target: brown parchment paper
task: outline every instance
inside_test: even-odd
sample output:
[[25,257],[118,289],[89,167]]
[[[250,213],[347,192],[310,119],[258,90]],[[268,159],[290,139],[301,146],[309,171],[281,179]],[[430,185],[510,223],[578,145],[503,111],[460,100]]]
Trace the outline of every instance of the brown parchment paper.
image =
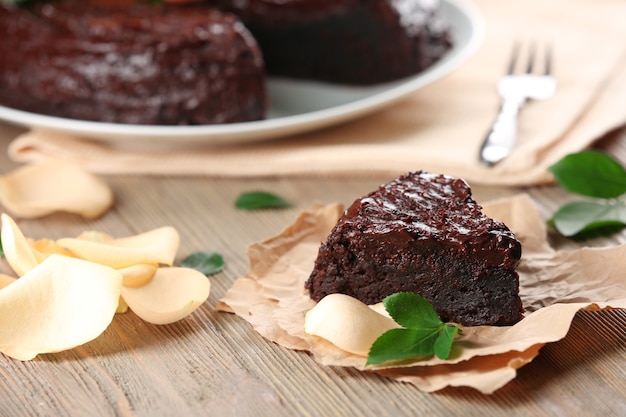
[[437,358],[394,367],[365,367],[366,358],[346,352],[319,338],[304,334],[305,313],[315,305],[304,289],[304,283],[312,269],[320,243],[325,239],[343,211],[340,205],[316,205],[300,214],[292,224],[277,236],[249,246],[250,271],[238,279],[217,306],[217,310],[232,312],[245,319],[264,337],[287,348],[308,351],[323,365],[348,366],[379,373],[411,384],[428,393],[450,386],[470,386],[488,395],[515,378],[517,369],[533,360],[545,344],[564,338],[577,311],[611,308],[626,308],[626,280],[621,259],[626,259],[626,245],[610,247],[555,251],[546,241],[546,229],[529,196],[522,194],[515,197],[486,204],[483,211],[488,215],[506,223],[522,243],[523,255],[518,271],[520,275],[520,295],[527,311],[524,319],[516,325],[508,327],[483,326],[465,327],[450,359],[444,361]]

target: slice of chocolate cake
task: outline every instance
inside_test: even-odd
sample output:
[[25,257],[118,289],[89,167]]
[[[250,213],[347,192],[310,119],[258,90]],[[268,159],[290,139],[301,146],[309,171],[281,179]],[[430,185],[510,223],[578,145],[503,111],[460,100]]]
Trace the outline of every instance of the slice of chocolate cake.
[[370,305],[379,302],[386,296],[396,292],[405,291],[418,293],[430,301],[443,320],[468,325],[512,325],[521,319],[523,310],[519,294],[519,277],[515,270],[521,258],[521,244],[504,224],[483,215],[480,205],[473,200],[469,186],[464,180],[423,172],[412,172],[382,186],[377,190],[355,201],[345,212],[320,248],[313,271],[305,285],[312,299],[318,301],[330,293],[345,293]]

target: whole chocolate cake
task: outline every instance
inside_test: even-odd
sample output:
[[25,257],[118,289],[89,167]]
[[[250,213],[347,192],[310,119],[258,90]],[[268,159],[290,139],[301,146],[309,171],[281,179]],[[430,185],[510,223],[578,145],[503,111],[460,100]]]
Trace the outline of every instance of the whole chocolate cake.
[[312,299],[318,301],[330,293],[344,293],[369,304],[377,303],[390,294],[403,291],[418,293],[430,301],[442,319],[466,325],[512,325],[522,318],[523,309],[519,295],[519,278],[515,269],[520,262],[521,244],[505,225],[484,215],[479,204],[473,200],[469,186],[464,180],[419,171],[407,174],[356,200],[345,212],[320,248],[313,271],[305,285]]
[[389,81],[415,74],[430,66],[450,48],[451,41],[447,23],[441,17],[438,1],[410,0],[272,0],[212,0],[222,8],[237,14],[251,31],[260,44],[269,74],[281,76],[321,80],[339,83],[365,85]]
[[203,5],[176,6],[129,0],[56,0],[28,2],[24,7],[0,2],[0,75],[0,104],[22,110],[67,118],[120,123],[178,125],[227,123],[262,119],[267,109],[265,73],[261,52],[254,38],[236,17]]
[[450,47],[448,27],[439,15],[438,0],[164,0],[33,0],[20,4],[0,2],[0,105],[36,113],[82,120],[138,124],[185,125],[242,122],[262,119],[267,116],[268,100],[265,84],[266,74],[350,84],[370,84],[393,80],[418,73],[438,60]]

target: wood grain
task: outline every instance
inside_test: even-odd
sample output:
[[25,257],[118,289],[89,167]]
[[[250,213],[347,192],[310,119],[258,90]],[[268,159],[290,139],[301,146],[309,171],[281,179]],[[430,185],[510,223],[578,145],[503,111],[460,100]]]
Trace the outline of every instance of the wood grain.
[[[157,326],[145,323],[131,312],[117,316],[103,335],[83,346],[65,352],[43,355],[24,363],[0,355],[0,417],[39,416],[277,416],[445,416],[458,415],[482,417],[507,415],[512,416],[626,415],[626,310],[578,313],[566,339],[545,346],[536,360],[521,369],[517,378],[489,397],[465,388],[446,389],[433,394],[423,393],[410,385],[352,369],[319,366],[307,353],[288,350],[266,341],[235,315],[214,312],[214,307],[236,278],[247,271],[247,245],[275,234],[292,221],[296,214],[317,201],[347,203],[391,178],[312,178],[242,180],[192,177],[107,176],[116,196],[116,206],[101,219],[89,221],[61,212],[41,219],[19,221],[26,234],[33,237],[58,237],[75,235],[89,228],[123,236],[170,224],[178,229],[182,238],[179,260],[194,251],[213,250],[223,254],[227,265],[223,272],[212,277],[212,293],[207,302],[191,316],[173,325]],[[537,203],[545,218],[569,196],[554,187],[515,189],[474,187],[474,193],[479,202],[527,191]],[[234,209],[233,202],[242,191],[265,190],[276,192],[294,204],[288,209],[249,212]],[[602,142],[601,146],[626,161],[626,136],[622,132]],[[598,236],[583,244],[599,246],[626,242],[625,232],[609,238]],[[0,172],[7,172],[16,166],[3,153],[0,157]],[[556,239],[555,243],[566,247],[581,244]],[[0,138],[3,147],[9,144],[10,134]]]

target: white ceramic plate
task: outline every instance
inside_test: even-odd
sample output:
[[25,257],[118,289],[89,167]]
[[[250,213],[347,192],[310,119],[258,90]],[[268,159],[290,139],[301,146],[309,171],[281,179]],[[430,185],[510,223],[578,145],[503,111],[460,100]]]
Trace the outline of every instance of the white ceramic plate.
[[476,50],[482,39],[483,31],[482,20],[474,8],[458,0],[442,0],[442,12],[450,23],[454,46],[442,59],[426,70],[414,76],[389,83],[365,87],[338,86],[324,83],[277,79],[268,80],[271,107],[267,120],[231,124],[190,126],[158,126],[103,123],[60,118],[30,113],[0,106],[0,120],[30,128],[46,129],[99,140],[133,142],[149,141],[153,143],[192,142],[212,144],[227,143],[239,143],[278,138],[330,126],[360,117],[387,106],[442,77],[457,67]]

